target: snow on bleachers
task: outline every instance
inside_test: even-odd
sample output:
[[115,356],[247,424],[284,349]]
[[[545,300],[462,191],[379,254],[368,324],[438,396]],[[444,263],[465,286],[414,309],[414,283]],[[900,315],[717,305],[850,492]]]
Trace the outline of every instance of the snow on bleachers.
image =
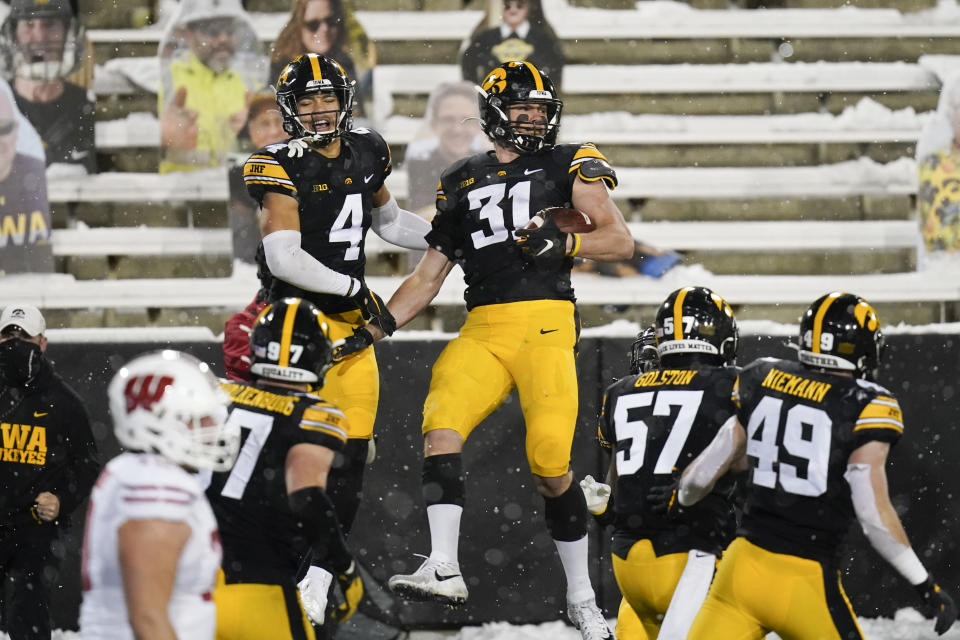
[[[710,116],[635,114],[614,111],[587,115],[568,114],[563,116],[560,138],[561,142],[591,141],[598,144],[638,145],[729,144],[866,143],[915,142],[929,114],[917,114],[912,108],[892,110],[868,98],[863,98],[857,105],[846,108],[842,114],[812,113],[777,115]],[[96,122],[96,144],[99,151],[159,147],[159,119],[152,113],[133,113],[122,119]],[[378,129],[390,145],[407,145],[427,127],[422,117],[390,116]]]
[[[916,163],[910,158],[903,158],[885,165],[863,157],[853,161],[819,166],[716,168],[690,167],[640,168],[628,167],[617,169],[620,185],[613,194],[617,198],[706,199],[740,198],[845,197],[859,195],[907,195],[917,192]],[[226,201],[229,196],[225,169],[209,169],[192,172],[164,174],[124,172],[111,172],[88,176],[64,177],[49,181],[48,196],[50,202],[143,202]],[[405,172],[397,170],[387,180],[387,187],[401,200],[407,196],[407,181]]]
[[[630,223],[631,232],[635,238],[666,249],[710,251],[817,251],[867,249],[880,251],[888,249],[912,249],[919,245],[919,233],[916,223],[911,221],[863,221],[847,222],[821,221],[739,222],[676,222]],[[55,256],[142,256],[229,255],[232,251],[231,229],[210,228],[136,227],[108,227],[99,228],[57,229],[52,232],[53,251]],[[386,242],[373,233],[367,233],[365,251],[367,255],[406,251]]]
[[[682,2],[638,1],[636,10],[611,10],[570,6],[566,0],[543,0],[545,14],[560,38],[566,40],[736,38],[809,38],[960,37],[960,17],[955,6],[943,1],[936,10],[904,14],[892,9],[867,9],[848,7],[833,9],[697,10]],[[479,11],[357,11],[355,15],[373,41],[461,41],[469,35],[484,15]],[[92,43],[159,42],[163,32],[158,26],[144,29],[92,29],[88,33]],[[289,17],[288,13],[252,13],[252,17],[259,39],[272,43]]]
[[[209,308],[240,309],[246,305],[259,286],[253,267],[237,271],[230,278],[180,278],[112,280],[77,280],[69,275],[8,275],[0,280],[0,298],[21,300],[45,309],[84,309]],[[854,291],[875,303],[916,302],[949,302],[960,300],[960,268],[950,272],[938,271],[937,278],[925,271],[891,274],[793,276],[717,276],[701,270],[695,274],[697,284],[714,288],[733,304],[780,304],[803,305],[832,289]],[[609,278],[587,274],[573,274],[573,281],[579,303],[585,305],[658,305],[667,291],[689,284],[692,276],[687,270],[682,269],[656,280],[640,276],[629,278]],[[458,268],[446,280],[435,300],[434,305],[462,307],[464,285]],[[366,279],[370,288],[388,300],[402,281],[402,277],[372,277]]]

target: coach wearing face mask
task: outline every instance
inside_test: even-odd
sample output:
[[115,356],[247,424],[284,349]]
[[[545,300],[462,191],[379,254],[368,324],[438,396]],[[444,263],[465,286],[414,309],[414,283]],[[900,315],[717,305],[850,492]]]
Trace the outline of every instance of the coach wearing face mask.
[[64,549],[59,543],[60,531],[66,524],[69,516],[88,495],[99,471],[95,445],[85,407],[78,396],[54,371],[44,354],[47,344],[44,318],[36,306],[12,303],[0,315],[0,450],[0,573],[0,625],[13,640],[49,640],[51,632],[49,605],[51,586],[58,583],[58,570]]

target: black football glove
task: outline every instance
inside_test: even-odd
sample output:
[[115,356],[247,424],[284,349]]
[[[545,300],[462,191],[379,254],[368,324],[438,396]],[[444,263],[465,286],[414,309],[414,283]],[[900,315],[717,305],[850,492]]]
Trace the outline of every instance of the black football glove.
[[335,341],[332,346],[332,359],[335,363],[344,359],[352,354],[360,351],[372,345],[374,341],[372,334],[364,327],[357,327],[351,336]]
[[646,497],[647,505],[653,513],[664,515],[668,517],[673,517],[679,514],[681,510],[681,506],[678,498],[678,492],[680,481],[680,475],[675,473],[669,482],[652,486],[649,489]]
[[343,601],[337,605],[333,612],[333,618],[340,624],[348,619],[355,613],[364,593],[364,586],[360,575],[357,569],[356,562],[351,562],[350,566],[346,571],[336,574],[337,583],[340,588],[343,597]]
[[359,292],[351,297],[357,304],[362,314],[363,319],[369,323],[376,324],[387,336],[391,335],[397,328],[396,321],[387,308],[381,297],[367,288],[365,284],[361,284]]
[[923,601],[926,615],[931,615],[935,617],[935,630],[938,635],[942,635],[949,630],[958,617],[958,609],[951,596],[933,581],[933,577],[929,576],[924,582],[913,587]]
[[519,247],[524,258],[541,268],[548,269],[556,269],[561,265],[566,256],[567,233],[560,230],[552,216],[547,215],[544,222],[539,228],[531,229],[521,229],[516,231],[516,242]]

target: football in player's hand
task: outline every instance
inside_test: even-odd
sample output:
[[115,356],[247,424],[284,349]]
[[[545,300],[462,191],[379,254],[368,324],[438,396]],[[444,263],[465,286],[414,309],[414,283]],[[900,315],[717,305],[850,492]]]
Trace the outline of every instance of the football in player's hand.
[[575,208],[552,207],[540,210],[529,222],[526,226],[527,229],[539,228],[548,216],[552,218],[560,230],[567,233],[588,233],[596,230],[596,224],[583,212]]

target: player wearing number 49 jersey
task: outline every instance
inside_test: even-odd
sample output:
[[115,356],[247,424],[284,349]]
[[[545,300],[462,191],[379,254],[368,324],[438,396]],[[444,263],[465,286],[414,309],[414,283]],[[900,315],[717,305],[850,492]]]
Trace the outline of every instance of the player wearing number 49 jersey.
[[219,524],[223,548],[222,578],[215,592],[218,640],[312,639],[315,631],[305,618],[304,611],[318,624],[323,622],[324,606],[312,607],[318,597],[326,603],[326,584],[310,585],[316,571],[307,571],[307,584],[301,586],[302,610],[296,586],[302,565],[317,564],[329,567],[338,579],[346,603],[335,613],[339,620],[351,616],[363,590],[324,484],[335,452],[346,442],[347,426],[343,412],[310,390],[321,387],[330,362],[331,350],[326,319],[309,301],[288,297],[263,309],[252,331],[253,362],[250,370],[254,382],[223,384],[232,401],[228,423],[240,428],[242,442],[237,462],[231,471],[215,474],[206,492]]
[[871,381],[879,363],[882,341],[877,313],[866,301],[856,295],[834,292],[817,299],[802,315],[800,327],[799,362],[764,358],[749,364],[741,373],[735,393],[737,420],[727,424],[703,453],[685,471],[675,494],[680,505],[696,504],[731,465],[746,462],[750,468],[741,527],[723,557],[706,600],[691,629],[689,639],[727,638],[734,639],[761,638],[770,630],[785,638],[859,639],[864,636],[841,585],[836,556],[850,524],[856,518],[874,549],[913,585],[942,635],[958,617],[953,599],[935,583],[913,551],[888,495],[885,465],[889,450],[905,430],[899,404],[889,391]]
[[696,505],[670,517],[650,507],[647,493],[666,484],[710,443],[722,425],[736,413],[731,394],[738,371],[733,365],[738,341],[737,325],[730,305],[718,295],[705,287],[685,287],[670,294],[658,309],[654,326],[660,367],[636,372],[614,383],[605,393],[599,427],[599,441],[613,452],[608,478],[613,489],[609,504],[592,510],[613,523],[613,569],[622,593],[643,627],[631,629],[619,618],[617,632],[619,640],[683,639],[686,635],[712,580],[715,560],[730,541],[736,528],[736,515],[731,498],[734,488],[732,479],[718,485],[710,495]]

